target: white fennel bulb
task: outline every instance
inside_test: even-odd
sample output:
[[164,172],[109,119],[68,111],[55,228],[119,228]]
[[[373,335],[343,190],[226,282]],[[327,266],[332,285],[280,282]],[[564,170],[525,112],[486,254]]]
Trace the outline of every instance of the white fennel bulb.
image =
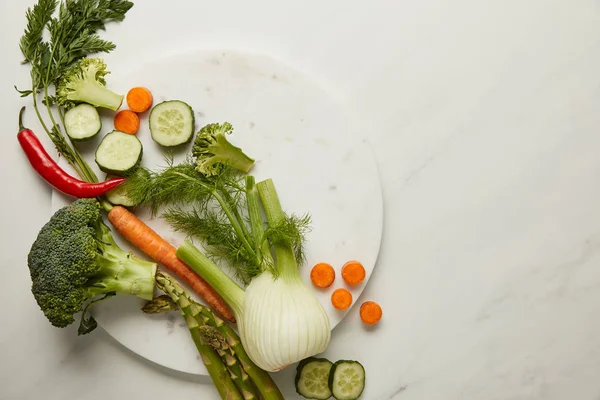
[[[177,249],[177,256],[209,283],[229,305],[235,316],[242,344],[252,361],[266,371],[272,372],[281,370],[294,363],[323,352],[330,342],[331,331],[329,317],[319,301],[300,275],[295,255],[289,240],[275,235],[269,238],[269,243],[262,242],[257,245],[260,254],[266,261],[262,270],[252,278],[245,291],[190,242],[186,241]],[[254,185],[253,177],[247,177],[247,202],[252,233],[256,239],[266,237],[258,206],[259,195],[270,227],[277,226],[285,219],[273,182],[269,179]]]
[[264,272],[250,283],[246,290],[243,312],[239,317],[238,326],[243,345],[250,357],[258,366],[267,371],[278,371],[291,364],[324,351],[329,344],[331,331],[329,317],[319,301],[302,280],[280,277],[276,279],[268,272]]

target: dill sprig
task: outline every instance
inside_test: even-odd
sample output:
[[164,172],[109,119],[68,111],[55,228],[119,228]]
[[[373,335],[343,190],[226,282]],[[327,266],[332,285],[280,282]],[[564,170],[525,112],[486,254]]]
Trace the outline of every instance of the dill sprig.
[[[79,153],[75,146],[67,141],[51,107],[56,103],[51,91],[70,67],[81,59],[95,53],[108,53],[115,49],[115,43],[101,39],[97,32],[105,29],[108,22],[122,21],[133,3],[125,0],[65,0],[60,2],[56,0],[38,0],[38,2],[26,12],[27,24],[18,44],[25,59],[21,63],[30,65],[31,89],[21,90],[14,86],[22,98],[32,95],[34,110],[43,128],[52,141],[56,149],[73,167],[83,180],[97,181],[95,174]],[[41,91],[42,95],[41,104],[45,105],[46,116],[42,115],[37,97]],[[64,112],[63,107],[57,106],[61,120]],[[49,39],[44,39],[44,31],[49,32]]]
[[234,276],[245,284],[248,284],[251,278],[259,274],[263,270],[255,257],[247,251],[224,214],[213,210],[203,210],[195,207],[191,210],[185,210],[179,207],[172,207],[161,216],[177,231],[185,233],[189,237],[193,237],[201,240],[207,255],[220,264],[224,264],[232,272]]
[[141,167],[137,169],[128,179],[128,196],[135,202],[150,208],[152,215],[156,215],[163,207],[177,205],[193,204],[198,207],[205,208],[210,200],[217,194],[238,214],[239,203],[242,199],[240,194],[242,190],[240,183],[240,175],[231,170],[222,171],[219,175],[208,178],[198,172],[194,161],[190,157],[179,164],[173,164],[173,157],[166,157],[166,166],[162,170],[156,171]]
[[174,166],[170,159],[166,168],[157,172],[140,166],[128,179],[128,195],[135,203],[149,207],[154,217],[163,207],[177,205],[193,204],[204,208],[216,189],[214,183],[199,179],[194,165],[188,161]]
[[309,214],[298,216],[294,214],[289,215],[286,213],[283,220],[278,224],[273,226],[269,226],[265,232],[265,239],[272,243],[282,241],[289,243],[291,246],[297,263],[301,265],[306,261],[304,245],[306,240],[306,234],[310,232],[311,228],[311,218]]

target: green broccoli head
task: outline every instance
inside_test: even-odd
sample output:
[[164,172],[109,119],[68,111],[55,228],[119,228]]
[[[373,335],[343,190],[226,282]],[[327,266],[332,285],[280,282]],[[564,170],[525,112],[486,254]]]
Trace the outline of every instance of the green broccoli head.
[[226,135],[232,134],[233,128],[227,121],[222,124],[216,123],[205,125],[198,133],[192,151],[193,156],[195,157],[198,171],[206,176],[212,176],[217,175],[222,171],[224,167],[229,166],[246,173],[250,171],[253,166],[255,161],[244,153],[240,148],[235,146],[228,141]]
[[106,88],[106,84],[105,77],[109,72],[105,63],[101,58],[83,58],[71,67],[59,80],[57,91],[57,101],[64,107],[69,108],[79,103],[87,103],[97,107],[106,108],[115,111],[120,108],[123,101],[124,96],[117,94]]
[[[137,259],[117,246],[109,230],[102,220],[99,202],[94,199],[80,199],[56,212],[40,231],[28,254],[28,263],[32,285],[32,292],[38,305],[52,325],[62,328],[74,323],[74,314],[84,310],[100,296],[121,294],[134,295],[147,300],[152,300],[154,291],[156,264]],[[87,333],[96,327],[93,318],[88,319],[82,314],[82,326],[90,328],[79,333]]]

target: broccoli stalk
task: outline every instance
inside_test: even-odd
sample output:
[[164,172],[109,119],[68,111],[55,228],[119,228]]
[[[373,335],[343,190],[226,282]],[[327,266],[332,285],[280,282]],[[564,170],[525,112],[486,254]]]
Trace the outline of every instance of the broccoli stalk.
[[224,166],[229,166],[246,173],[250,171],[254,164],[255,160],[246,155],[240,148],[235,146],[228,141],[226,135],[232,134],[233,128],[230,123],[226,122],[222,124],[215,123],[204,126],[198,133],[192,151],[193,156],[196,158],[197,170],[205,176],[209,176],[218,175]]
[[139,259],[119,247],[114,240],[110,231],[102,219],[99,202],[94,199],[80,199],[57,211],[41,229],[28,255],[28,263],[32,284],[32,292],[38,305],[52,325],[62,328],[74,322],[74,314],[83,310],[79,334],[90,333],[97,325],[92,317],[86,318],[86,311],[95,302],[114,295],[133,295],[145,300],[152,300],[154,292],[157,264]]
[[114,93],[106,87],[106,82],[104,78],[109,72],[105,63],[101,58],[83,58],[66,72],[60,80],[57,89],[57,100],[63,106],[68,108],[82,102],[90,104],[96,107],[106,108],[115,111],[120,108],[125,96]]

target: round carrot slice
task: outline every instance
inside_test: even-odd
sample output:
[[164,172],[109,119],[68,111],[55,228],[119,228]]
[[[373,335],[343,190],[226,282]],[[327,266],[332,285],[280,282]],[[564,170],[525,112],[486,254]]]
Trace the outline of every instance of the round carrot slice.
[[345,310],[351,305],[353,300],[352,295],[348,290],[343,288],[340,288],[335,290],[332,294],[331,299],[332,305],[337,309],[341,310]]
[[347,261],[342,268],[342,277],[347,284],[352,285],[356,285],[362,282],[366,278],[366,273],[365,269],[361,263],[357,261]]
[[134,87],[127,93],[126,98],[127,103],[129,108],[133,111],[138,113],[142,113],[148,110],[152,106],[153,102],[153,97],[151,92],[147,88],[143,87]]
[[114,126],[116,130],[130,134],[135,134],[138,132],[140,125],[140,120],[138,115],[134,112],[130,110],[121,110],[115,115],[114,120]]
[[312,269],[310,274],[310,278],[313,284],[318,287],[323,288],[329,287],[335,279],[335,271],[333,267],[329,264],[325,263],[317,263]]
[[363,322],[368,325],[372,325],[378,323],[382,316],[382,309],[379,304],[373,301],[367,301],[362,304],[360,308],[360,317]]

